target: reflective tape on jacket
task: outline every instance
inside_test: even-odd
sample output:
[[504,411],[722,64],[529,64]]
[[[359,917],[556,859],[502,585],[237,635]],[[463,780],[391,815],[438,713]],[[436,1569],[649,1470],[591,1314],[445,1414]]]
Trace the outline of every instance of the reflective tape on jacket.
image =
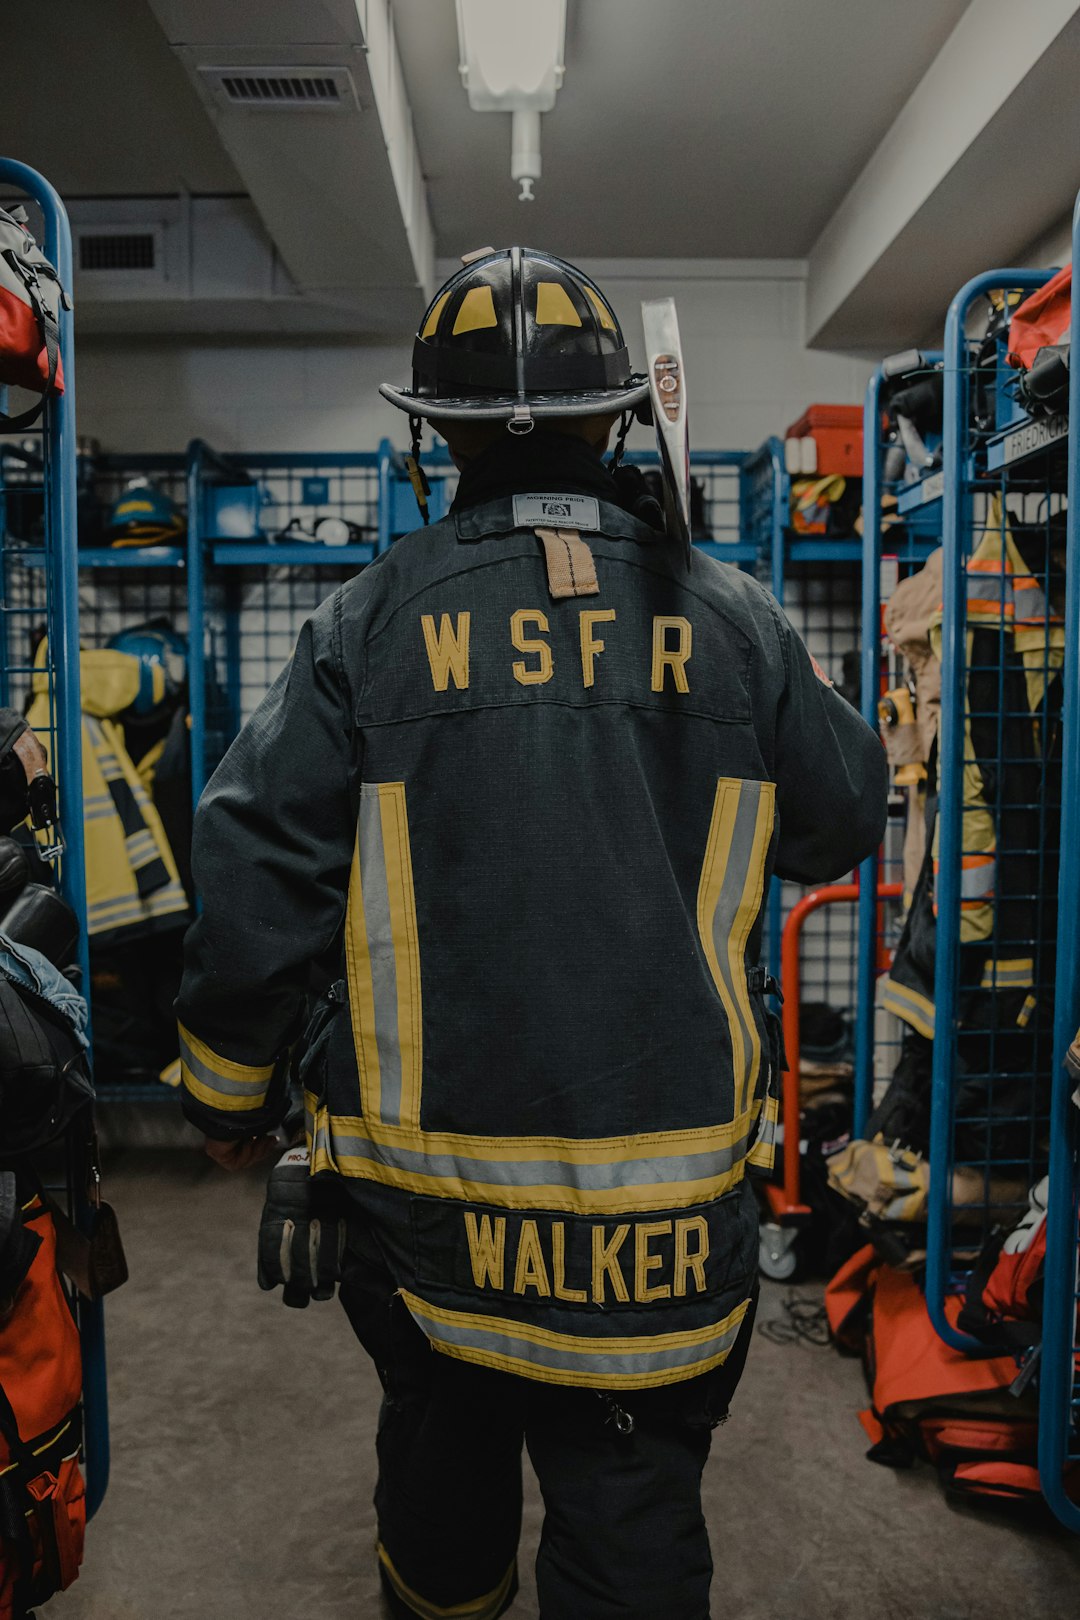
[[747,982],[746,949],[761,908],[768,851],[774,828],[774,784],[726,777],[718,781],[696,899],[699,940],[728,1026],[732,1054],[733,1118],[709,1128],[650,1131],[622,1138],[475,1136],[430,1132],[422,1124],[423,1049],[421,967],[405,783],[362,783],[345,926],[346,962],[360,1107],[356,1113],[320,1113],[312,1136],[313,1167],[434,1196],[520,1208],[536,1206],[577,1213],[681,1207],[714,1199],[738,1184],[758,1120],[762,1043]]
[[222,1057],[182,1025],[178,1024],[181,1058],[181,1080],[190,1094],[206,1106],[233,1113],[259,1109],[263,1106],[275,1065],[246,1065]]
[[768,782],[721,777],[718,782],[697,899],[697,918],[700,939],[730,1027],[737,1112],[745,1109],[755,1090],[761,1062],[761,1042],[746,982],[746,947],[763,899],[765,862],[775,820],[775,785]]
[[768,1172],[772,1170],[775,1159],[775,1147],[779,1110],[778,1099],[770,1094],[765,1100],[759,1123],[759,1132],[757,1138],[747,1156],[747,1163],[756,1169]]
[[410,1191],[509,1208],[550,1210],[584,1215],[684,1207],[712,1200],[731,1190],[742,1178],[755,1120],[751,1113],[739,1128],[671,1133],[671,1152],[662,1152],[663,1138],[611,1138],[598,1142],[517,1138],[497,1140],[424,1133],[416,1138],[369,1126],[361,1118],[334,1116],[320,1106],[310,1122],[313,1172],[329,1170],[342,1176],[372,1180]]
[[1013,959],[1000,959],[988,958],[984,965],[980,988],[988,990],[1015,988],[1031,988],[1034,983],[1034,962],[1033,958]]
[[926,1038],[932,1040],[935,1033],[935,1005],[929,998],[911,987],[900,983],[887,974],[879,982],[879,999],[881,1007],[891,1013]]
[[720,1321],[702,1328],[674,1333],[644,1334],[630,1338],[579,1336],[497,1316],[457,1311],[432,1305],[405,1289],[401,1295],[414,1318],[437,1349],[450,1356],[544,1382],[595,1387],[641,1388],[693,1378],[723,1363],[732,1348],[750,1304],[746,1299]]

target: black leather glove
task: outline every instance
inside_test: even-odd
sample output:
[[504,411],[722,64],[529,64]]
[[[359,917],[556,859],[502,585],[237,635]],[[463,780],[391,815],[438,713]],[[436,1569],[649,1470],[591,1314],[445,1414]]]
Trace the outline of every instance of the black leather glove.
[[346,1234],[346,1221],[334,1207],[335,1190],[312,1181],[307,1147],[293,1147],[284,1154],[270,1174],[259,1234],[258,1257],[258,1282],[263,1291],[282,1286],[285,1305],[304,1309],[311,1300],[331,1300],[340,1277]]

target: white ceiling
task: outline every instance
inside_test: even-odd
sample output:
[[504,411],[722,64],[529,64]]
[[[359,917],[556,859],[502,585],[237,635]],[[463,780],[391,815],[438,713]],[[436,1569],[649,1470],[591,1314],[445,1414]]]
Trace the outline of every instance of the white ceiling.
[[8,5],[2,24],[3,87],[0,96],[0,151],[40,169],[65,196],[173,195],[184,189],[196,194],[235,193],[244,188],[182,66],[175,58],[145,0],[38,0],[37,4]]
[[439,253],[451,257],[478,245],[524,239],[572,257],[804,257],[968,5],[968,0],[569,0],[565,81],[553,112],[542,119],[543,174],[534,204],[521,204],[509,173],[509,116],[471,113],[460,82],[454,0],[392,0],[397,36],[429,191]]

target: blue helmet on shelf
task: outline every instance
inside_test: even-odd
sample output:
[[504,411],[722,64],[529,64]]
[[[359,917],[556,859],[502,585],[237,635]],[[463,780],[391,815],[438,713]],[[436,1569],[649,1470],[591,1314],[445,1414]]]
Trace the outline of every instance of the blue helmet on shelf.
[[147,718],[179,696],[187,680],[187,646],[184,638],[166,623],[151,623],[125,628],[110,637],[107,645],[138,660],[140,667],[139,691],[129,710],[138,718]]
[[132,482],[112,507],[107,525],[110,542],[114,547],[155,545],[173,543],[185,532],[186,524],[184,516],[170,497],[147,480],[141,479]]

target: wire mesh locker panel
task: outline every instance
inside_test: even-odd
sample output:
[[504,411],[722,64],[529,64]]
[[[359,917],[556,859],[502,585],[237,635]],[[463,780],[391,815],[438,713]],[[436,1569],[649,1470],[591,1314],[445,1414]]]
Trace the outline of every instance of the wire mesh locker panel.
[[[59,311],[59,348],[65,392],[48,396],[39,426],[5,441],[0,430],[0,703],[22,709],[35,675],[48,692],[48,720],[42,728],[57,783],[65,846],[58,860],[58,885],[79,920],[78,962],[84,987],[88,977],[77,578],[77,501],[74,345],[70,298]],[[72,1306],[79,1328],[83,1372],[82,1445],[85,1460],[87,1516],[93,1516],[105,1495],[109,1474],[109,1437],[103,1304],[73,1295]],[[0,158],[0,187],[14,190],[41,214],[43,250],[68,295],[72,286],[71,234],[64,205],[53,187],[35,171],[18,162]],[[83,1230],[90,1230],[93,1218],[88,1199],[93,1154],[92,1123],[79,1115],[65,1136],[63,1168],[48,1183]],[[9,406],[0,387],[0,410]]]
[[[944,401],[943,607],[940,628],[942,688],[939,740],[939,803],[921,904],[927,939],[920,944],[912,927],[903,975],[898,953],[891,975],[922,1003],[933,1036],[927,1303],[939,1336],[961,1349],[971,1345],[946,1319],[945,1304],[994,1226],[1012,1226],[1027,1205],[1028,1189],[1046,1170],[1052,1049],[1061,796],[1061,700],[1064,464],[1058,449],[1035,449],[1005,385],[1004,351],[1008,312],[1021,296],[1047,280],[1046,273],[1004,270],[975,277],[952,301],[946,327]],[[988,336],[971,338],[969,328],[989,308]],[[927,940],[933,941],[932,1001],[926,996]]]
[[884,722],[891,747],[889,817],[883,847],[860,866],[856,971],[854,1136],[863,1139],[876,1096],[893,1075],[900,1060],[903,1023],[881,1003],[880,994],[890,968],[913,891],[925,823],[930,738],[935,728],[936,697],[933,679],[900,653],[886,631],[885,612],[900,583],[920,573],[940,544],[943,477],[938,434],[929,451],[923,443],[918,464],[907,455],[891,400],[901,386],[941,387],[940,353],[899,357],[900,366],[880,366],[868,384],[864,414],[863,541],[860,705],[865,720],[876,729]]
[[[1073,430],[1068,437],[1067,560],[1062,709],[1062,804],[1057,966],[1054,1013],[1050,1150],[1043,1328],[1041,1358],[1039,1468],[1043,1492],[1057,1517],[1072,1531],[1080,1531],[1080,1289],[1078,1285],[1078,1213],[1080,1202],[1080,1096],[1075,1065],[1067,1069],[1066,1056],[1080,1032],[1080,436]],[[1080,371],[1070,370],[1069,422],[1080,423]],[[1080,197],[1073,220],[1073,265],[1080,263]],[[1074,293],[1071,314],[1071,344],[1080,343],[1080,309]]]
[[[188,453],[188,564],[192,582],[192,718],[193,792],[196,802],[212,770],[292,654],[301,625],[335,589],[405,532],[418,526],[420,514],[399,453],[385,440],[375,452],[219,455],[197,440]],[[445,463],[431,475],[430,512],[437,519],[447,508],[450,467]]]

